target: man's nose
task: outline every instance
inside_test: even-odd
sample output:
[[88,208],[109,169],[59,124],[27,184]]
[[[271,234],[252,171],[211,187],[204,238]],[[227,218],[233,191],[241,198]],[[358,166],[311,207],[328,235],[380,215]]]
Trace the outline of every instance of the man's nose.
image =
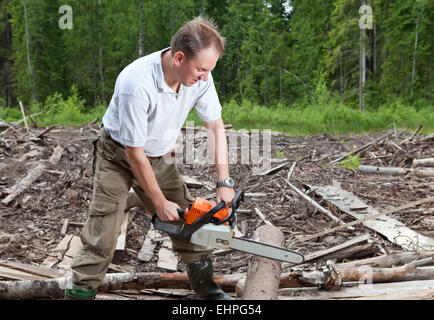
[[209,72],[206,72],[202,74],[200,78],[201,78],[201,80],[205,81],[209,80],[208,79]]

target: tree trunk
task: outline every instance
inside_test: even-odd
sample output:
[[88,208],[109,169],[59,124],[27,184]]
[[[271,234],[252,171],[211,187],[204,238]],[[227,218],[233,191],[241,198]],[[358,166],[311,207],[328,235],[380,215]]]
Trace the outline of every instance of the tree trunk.
[[414,91],[414,85],[416,69],[416,56],[418,44],[418,34],[419,30],[420,20],[423,15],[424,9],[424,1],[422,0],[422,5],[421,10],[417,18],[416,29],[415,36],[415,40],[413,58],[412,72],[411,85],[411,96],[413,95]]
[[139,0],[139,30],[138,49],[138,56],[140,57],[144,56],[144,48],[143,29],[143,0]]
[[[359,65],[360,63],[359,82],[359,110],[363,112],[364,105],[363,96],[363,92],[364,84],[366,80],[366,55],[365,50],[366,52],[365,45],[365,29],[361,28],[360,29],[360,58]],[[365,0],[362,0],[362,5],[365,5]]]
[[11,71],[9,59],[11,55],[12,51],[12,46],[11,37],[12,39],[11,31],[11,27],[10,22],[8,18],[8,13],[7,8],[10,0],[7,0],[4,6],[5,10],[4,15],[4,23],[5,27],[4,34],[5,54],[5,58],[3,62],[3,73],[4,77],[3,81],[4,85],[4,91],[3,91],[5,99],[5,105],[8,107],[12,105],[12,98],[11,75]]
[[377,29],[376,27],[376,23],[374,23],[373,28],[373,73],[376,74],[377,70],[377,50],[376,45],[377,37],[376,33]]
[[103,38],[102,31],[103,28],[102,23],[103,22],[102,7],[101,0],[98,0],[98,15],[99,19],[98,28],[98,32],[99,52],[99,69],[101,85],[101,98],[102,102],[105,106],[106,103],[105,94],[104,80],[103,61],[103,50],[102,45],[103,47],[102,36]]
[[27,63],[30,76],[31,80],[32,90],[32,101],[36,100],[35,99],[35,80],[34,75],[31,64],[30,57],[30,38],[29,27],[27,11],[26,1],[24,0],[21,2],[23,3],[24,13],[25,27],[26,43]]
[[[281,274],[281,264],[279,261],[257,256],[253,256],[250,261],[243,294],[242,297],[243,300],[276,300],[278,296],[278,292]],[[272,225],[265,225],[257,229],[254,238],[258,238],[260,242],[266,243],[276,246],[281,246],[284,242],[284,234],[280,229]]]
[[342,52],[342,46],[340,49],[339,59],[340,61],[340,91],[339,91],[341,98],[343,95],[343,69]]

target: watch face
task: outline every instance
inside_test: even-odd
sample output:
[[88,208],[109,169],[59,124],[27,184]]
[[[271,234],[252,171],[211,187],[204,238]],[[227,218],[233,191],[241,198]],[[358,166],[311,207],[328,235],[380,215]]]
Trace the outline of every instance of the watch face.
[[226,182],[229,187],[233,187],[234,185],[234,180],[232,178],[228,178],[226,181]]

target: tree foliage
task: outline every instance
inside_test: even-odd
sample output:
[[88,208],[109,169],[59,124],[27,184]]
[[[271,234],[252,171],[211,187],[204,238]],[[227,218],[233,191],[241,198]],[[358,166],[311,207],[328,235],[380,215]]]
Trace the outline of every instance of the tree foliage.
[[426,0],[337,0],[333,1],[311,0],[200,0],[159,1],[139,0],[69,0],[68,4],[73,10],[73,29],[62,29],[57,25],[61,15],[58,8],[65,3],[59,0],[2,0],[0,4],[0,60],[2,64],[0,71],[0,104],[14,106],[19,98],[26,103],[33,101],[42,102],[56,93],[67,96],[73,86],[88,108],[109,103],[117,75],[122,69],[140,56],[169,46],[171,37],[182,24],[198,15],[212,18],[218,25],[226,41],[226,51],[212,74],[222,101],[247,99],[255,103],[272,106],[278,103],[288,106],[301,101],[307,105],[337,97],[347,104],[356,106],[360,77],[360,6],[365,3],[373,8],[373,28],[366,30],[365,48],[366,78],[364,93],[368,106],[375,107],[394,97],[406,98],[410,103],[423,100],[432,105],[433,91],[433,66],[434,2]]

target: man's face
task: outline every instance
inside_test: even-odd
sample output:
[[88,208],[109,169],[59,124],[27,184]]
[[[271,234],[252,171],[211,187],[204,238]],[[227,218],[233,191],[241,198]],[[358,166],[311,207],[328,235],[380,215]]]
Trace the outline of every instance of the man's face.
[[219,57],[219,53],[213,46],[202,50],[197,54],[195,58],[191,59],[186,58],[184,54],[179,64],[178,74],[180,82],[185,86],[189,87],[193,85],[200,80],[207,81],[208,79],[209,72],[213,70],[215,67]]

